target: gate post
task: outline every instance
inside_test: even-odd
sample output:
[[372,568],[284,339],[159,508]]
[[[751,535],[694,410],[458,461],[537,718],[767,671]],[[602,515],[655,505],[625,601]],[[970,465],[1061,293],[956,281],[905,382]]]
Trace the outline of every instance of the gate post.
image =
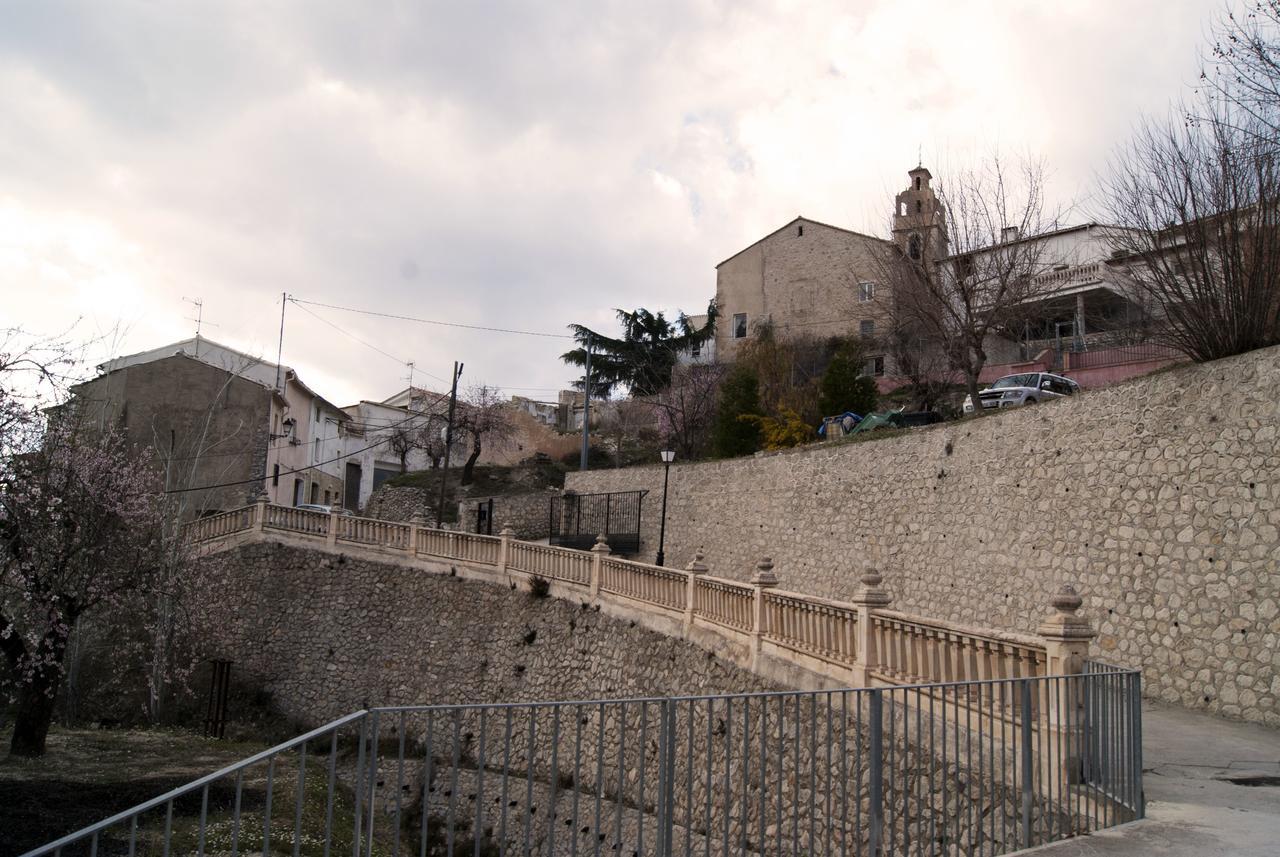
[[1087,617],[1076,615],[1083,601],[1073,587],[1064,584],[1050,601],[1055,612],[1045,619],[1037,630],[1044,642],[1046,655],[1045,674],[1053,678],[1043,679],[1047,686],[1040,696],[1042,703],[1041,723],[1051,741],[1055,742],[1061,771],[1046,771],[1050,783],[1078,784],[1081,780],[1082,703],[1083,691],[1081,675],[1091,640],[1097,635]]
[[694,613],[697,578],[708,571],[708,566],[703,562],[704,556],[700,548],[695,551],[694,559],[685,567],[688,572],[684,621],[687,629],[692,626]]
[[852,669],[852,684],[856,687],[868,687],[872,684],[873,674],[879,663],[879,653],[876,648],[876,636],[874,632],[873,611],[887,606],[892,600],[887,591],[881,588],[882,576],[873,568],[868,568],[861,577],[859,586],[850,600],[856,606],[856,645],[854,665]]
[[752,634],[751,657],[752,669],[755,669],[762,646],[762,639],[765,628],[764,590],[776,587],[779,581],[773,571],[774,567],[770,557],[761,557],[757,565],[757,570],[751,581],[754,589]]
[[603,557],[611,555],[611,550],[608,544],[606,535],[602,533],[597,535],[596,541],[591,550],[592,555],[590,573],[590,594],[593,599],[598,596],[600,589]]

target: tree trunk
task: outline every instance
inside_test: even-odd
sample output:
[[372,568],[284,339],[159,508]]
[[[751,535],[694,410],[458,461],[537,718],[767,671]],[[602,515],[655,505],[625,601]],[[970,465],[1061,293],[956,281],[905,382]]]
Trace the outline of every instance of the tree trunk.
[[481,453],[481,444],[477,441],[473,446],[472,450],[467,460],[464,465],[460,481],[460,485],[468,485],[472,483],[473,479],[473,469]]
[[37,758],[45,753],[47,736],[53,716],[58,679],[56,670],[49,668],[37,671],[31,682],[21,684],[18,691],[18,702],[10,751],[13,756]]

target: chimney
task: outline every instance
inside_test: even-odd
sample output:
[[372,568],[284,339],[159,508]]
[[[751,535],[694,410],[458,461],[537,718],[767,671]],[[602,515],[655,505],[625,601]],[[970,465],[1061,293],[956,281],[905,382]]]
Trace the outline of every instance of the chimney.
[[1008,243],[1019,240],[1021,237],[1020,229],[1016,226],[1004,226],[1001,231],[1001,243]]

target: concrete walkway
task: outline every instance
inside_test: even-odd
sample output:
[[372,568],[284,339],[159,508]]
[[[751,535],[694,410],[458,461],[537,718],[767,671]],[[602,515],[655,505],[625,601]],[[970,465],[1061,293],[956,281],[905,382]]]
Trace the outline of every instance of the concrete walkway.
[[1082,857],[1086,855],[1168,855],[1172,857],[1211,857],[1218,855],[1256,857],[1280,855],[1280,731],[1251,724],[1238,723],[1159,704],[1145,703],[1143,712],[1146,819],[1086,837],[1046,846],[1019,853],[1047,857]]

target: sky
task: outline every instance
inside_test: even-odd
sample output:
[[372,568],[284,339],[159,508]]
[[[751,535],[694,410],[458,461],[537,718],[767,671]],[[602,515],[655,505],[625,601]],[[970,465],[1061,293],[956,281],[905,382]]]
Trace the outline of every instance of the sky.
[[[283,294],[313,304],[286,304],[282,355],[310,385],[337,404],[388,397],[405,386],[412,360],[415,383],[445,390],[454,359],[464,363],[461,387],[483,383],[544,400],[576,375],[559,360],[571,321],[613,334],[615,308],[703,312],[715,291],[715,264],[799,215],[883,236],[893,199],[919,158],[936,173],[996,151],[1031,154],[1048,165],[1050,201],[1086,221],[1095,178],[1143,112],[1161,113],[1194,84],[1205,30],[1220,0],[872,0],[576,2],[31,2],[0,0],[0,326],[93,341],[89,363],[190,337],[199,299],[206,337],[275,360]],[[536,336],[424,324],[320,307],[315,304],[550,335]]]

